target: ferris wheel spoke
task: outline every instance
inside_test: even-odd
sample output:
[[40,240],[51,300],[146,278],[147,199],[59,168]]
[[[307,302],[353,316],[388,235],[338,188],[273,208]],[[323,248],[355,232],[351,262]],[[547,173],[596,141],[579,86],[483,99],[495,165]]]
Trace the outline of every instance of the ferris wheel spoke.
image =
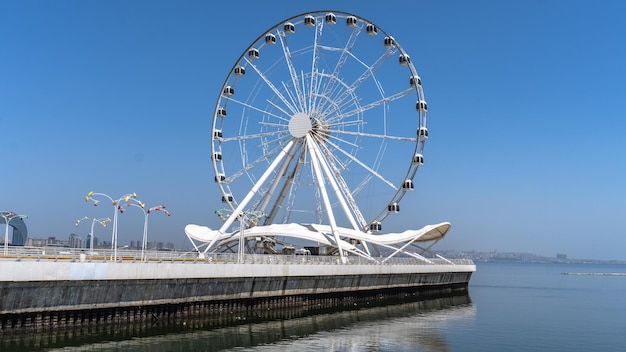
[[361,149],[362,148],[359,144],[348,141],[342,138],[338,137],[334,134],[331,133],[330,137],[329,138],[336,141],[341,143],[343,145],[347,145],[349,146],[357,149]]
[[283,95],[274,85],[264,73],[255,65],[249,60],[247,58],[243,59],[250,65],[259,76],[272,91],[285,105],[294,115],[297,111],[294,106],[291,105]]
[[364,126],[368,124],[362,120],[358,119],[356,120],[346,121],[338,119],[336,119],[332,121],[328,121],[331,132],[339,132],[335,130],[338,128],[343,128],[357,126]]
[[[363,72],[349,87],[345,88],[335,100],[338,105],[342,105],[343,101],[353,94],[360,86],[370,78],[373,77],[375,72],[387,61],[388,61],[397,50],[395,47],[387,50],[375,61],[373,65],[369,66],[351,53],[350,55],[362,65],[366,68]],[[378,80],[374,77],[373,79],[381,95],[384,96],[384,91]],[[327,111],[326,114],[331,114],[335,111]]]
[[270,137],[275,136],[288,135],[289,132],[285,129],[286,130],[282,130],[262,133],[255,134],[243,135],[231,137],[223,137],[222,139],[222,143],[230,142],[235,141],[240,141]]
[[281,82],[282,85],[286,94],[287,94],[293,105],[296,106],[301,105],[298,103],[298,99],[294,96],[295,92],[294,94],[290,88],[289,88],[285,82]]
[[322,73],[321,73],[317,71],[311,76],[315,76],[311,79],[315,81],[315,82],[310,93],[309,92],[311,103],[311,107],[309,111],[318,111],[318,98],[319,98],[323,97],[319,94],[321,87],[324,81],[324,77]]
[[338,145],[328,141],[327,143],[350,159],[356,163],[368,172],[373,175],[396,191],[398,190],[398,187],[386,179],[376,171],[354,156],[350,153],[344,150]]
[[[283,109],[283,108],[279,106],[274,102],[268,99],[268,100],[265,101],[280,111],[286,116],[291,116],[291,114]],[[289,119],[275,115],[269,115],[277,118],[280,120],[288,123]]]
[[368,174],[353,190],[353,194],[355,195],[359,194],[362,189],[364,189],[367,184],[373,177],[373,175],[372,174]]
[[228,184],[232,183],[240,177],[258,166],[262,163],[265,162],[280,152],[283,146],[279,144],[271,150],[251,162],[247,161],[246,165],[242,168],[238,170],[231,175],[226,178],[224,182]]
[[[357,39],[361,33],[362,27],[356,27],[351,33],[343,49],[338,49],[342,52],[337,62],[331,75],[333,77],[340,77],[342,73],[350,53],[353,49]],[[326,95],[330,95],[330,93],[334,88],[334,83],[337,81],[328,81],[326,86],[324,87],[323,94]],[[324,46],[319,48],[323,48],[327,50],[334,50],[334,48]]]
[[[269,116],[288,122],[288,119],[257,107],[247,103],[226,96],[227,97],[222,97],[231,102],[242,106],[262,113],[265,115]],[[289,113],[288,113],[281,109],[283,108],[279,108],[281,112],[282,112],[289,117]],[[278,108],[277,106],[274,107]]]
[[302,99],[304,96],[301,90],[300,91],[299,80],[295,68],[291,54],[284,31],[280,31],[278,32],[284,56],[291,78],[293,86],[295,93],[299,99],[297,100],[301,112],[306,111]]
[[406,141],[413,142],[417,142],[417,138],[409,137],[404,137],[385,135],[374,134],[359,132],[355,132],[343,130],[332,130],[332,133],[347,135],[359,136],[360,137],[365,137],[381,139],[390,140]]
[[316,22],[314,38],[312,59],[310,77],[310,86],[308,94],[308,111],[313,111],[315,107],[316,103],[314,92],[318,92],[319,88],[318,83],[318,78],[320,77],[318,74],[318,67],[320,58],[319,55],[319,50],[318,46],[321,40],[323,32],[323,21],[318,21]]
[[262,126],[268,127],[272,127],[280,129],[284,130],[283,131],[283,132],[288,133],[286,130],[288,127],[289,126],[283,123],[275,123],[263,121],[259,121],[258,124]]
[[395,94],[370,103],[364,106],[360,106],[356,109],[339,114],[334,117],[340,118],[344,118],[356,115],[375,108],[380,106],[384,104],[388,104],[392,102],[403,98],[410,95],[415,94],[415,90],[411,88],[407,88],[406,90],[399,92]]

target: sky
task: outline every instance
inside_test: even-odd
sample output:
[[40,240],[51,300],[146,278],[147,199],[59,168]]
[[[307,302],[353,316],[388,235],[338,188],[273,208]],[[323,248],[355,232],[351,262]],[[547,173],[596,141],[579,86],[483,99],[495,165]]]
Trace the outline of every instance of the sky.
[[[453,228],[437,249],[520,252],[551,256],[562,253],[574,258],[626,260],[626,163],[626,114],[623,104],[626,93],[626,24],[623,20],[626,4],[621,1],[496,1],[422,1],[395,3],[375,1],[245,1],[230,2],[186,1],[1,1],[0,9],[0,208],[27,215],[28,237],[66,239],[71,232],[86,237],[89,225],[74,226],[79,217],[112,217],[113,207],[88,205],[83,198],[90,190],[117,197],[134,191],[148,207],[165,204],[173,216],[155,212],[149,219],[149,240],[188,245],[183,227],[191,223],[217,228],[222,224],[213,212],[222,207],[210,160],[212,115],[224,80],[239,56],[260,34],[285,19],[308,11],[333,10],[354,13],[392,34],[410,55],[421,77],[428,106],[429,139],[424,153],[428,161],[414,179],[419,197],[404,197],[402,204],[404,211],[393,218],[395,229],[414,228],[449,220]],[[144,216],[132,208],[120,216],[119,243],[140,239]],[[96,237],[107,239],[110,228],[94,230]]]

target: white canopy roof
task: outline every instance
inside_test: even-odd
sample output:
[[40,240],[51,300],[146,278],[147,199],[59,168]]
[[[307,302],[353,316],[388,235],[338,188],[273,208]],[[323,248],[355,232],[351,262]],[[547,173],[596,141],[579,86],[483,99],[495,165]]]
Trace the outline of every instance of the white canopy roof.
[[[451,224],[447,222],[429,225],[417,230],[409,230],[399,233],[376,234],[366,233],[353,229],[338,227],[336,231],[341,239],[339,245],[335,242],[335,238],[329,225],[291,223],[287,224],[275,224],[252,227],[244,230],[244,237],[249,238],[263,236],[279,236],[295,238],[319,243],[326,246],[339,247],[343,250],[360,255],[370,256],[351,243],[359,242],[368,243],[393,248],[403,248],[414,242],[423,242],[438,241],[444,237],[451,228]],[[190,239],[208,245],[213,249],[231,242],[239,240],[239,232],[225,233],[202,226],[192,224],[185,226],[185,232]]]

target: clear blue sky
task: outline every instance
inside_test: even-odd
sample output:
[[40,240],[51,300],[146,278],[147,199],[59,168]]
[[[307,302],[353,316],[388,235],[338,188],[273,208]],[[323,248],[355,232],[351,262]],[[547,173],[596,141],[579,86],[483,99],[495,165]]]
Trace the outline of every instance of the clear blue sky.
[[[251,42],[273,25],[300,12],[329,9],[351,12],[370,20],[395,37],[410,54],[422,78],[429,109],[430,138],[426,146],[427,162],[415,179],[422,202],[411,196],[402,201],[404,212],[395,217],[394,229],[413,228],[448,220],[454,227],[439,249],[518,251],[552,256],[563,252],[571,257],[626,260],[626,137],[626,113],[623,104],[626,93],[625,1],[418,1],[410,2],[356,1],[246,1],[228,2],[190,1],[5,1],[0,2],[0,208],[28,214],[29,236],[66,238],[72,231],[85,237],[89,226],[74,227],[75,220],[84,216],[111,217],[110,207],[86,205],[84,197],[90,190],[117,196],[134,191],[149,206],[165,203],[173,215],[156,214],[150,218],[149,240],[186,244],[183,227],[191,222],[216,228],[220,224],[213,211],[222,207],[209,162],[211,119],[218,93],[231,66]],[[120,218],[120,244],[140,239],[143,216],[132,208]],[[110,238],[109,229],[97,229],[96,237]]]

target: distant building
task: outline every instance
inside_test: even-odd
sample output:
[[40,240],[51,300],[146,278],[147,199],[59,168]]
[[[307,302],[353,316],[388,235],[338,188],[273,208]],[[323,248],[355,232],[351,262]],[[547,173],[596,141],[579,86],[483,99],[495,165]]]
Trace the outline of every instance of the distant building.
[[86,242],[84,239],[73,233],[69,235],[68,243],[70,248],[86,248]]
[[55,247],[69,247],[69,243],[68,241],[58,240],[53,235],[46,240],[46,246]]
[[43,247],[47,245],[47,240],[43,239],[32,238],[28,238],[25,244],[26,246],[39,247]]
[[[28,237],[27,235],[28,233],[26,225],[24,221],[21,217],[12,217],[9,221],[9,226],[12,230],[12,235],[8,242],[9,243],[14,246],[22,246],[26,244]],[[6,220],[4,217],[0,217],[0,224],[6,224]],[[1,243],[4,244],[4,236],[0,240]],[[3,211],[2,213],[10,216],[8,213]],[[6,231],[10,231],[7,228]]]
[[567,255],[565,254],[557,254],[556,257],[559,260],[567,260]]

